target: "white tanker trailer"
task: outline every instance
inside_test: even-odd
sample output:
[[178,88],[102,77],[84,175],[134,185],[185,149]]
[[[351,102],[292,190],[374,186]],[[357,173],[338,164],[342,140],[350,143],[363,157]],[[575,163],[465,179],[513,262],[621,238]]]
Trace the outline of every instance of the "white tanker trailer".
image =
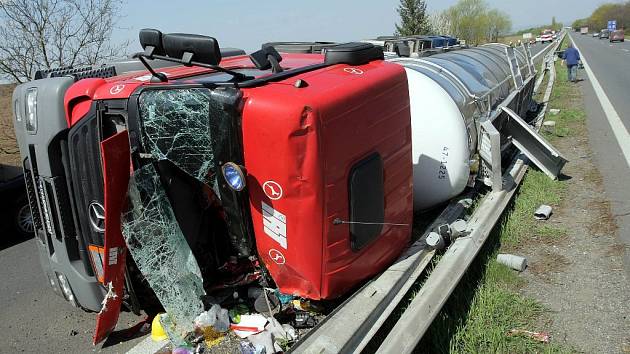
[[[414,210],[426,210],[449,200],[480,179],[495,190],[503,188],[501,163],[512,143],[549,176],[555,178],[566,162],[561,154],[540,137],[523,119],[531,108],[535,107],[532,97],[536,76],[536,72],[528,45],[517,49],[503,44],[494,43],[475,47],[456,49],[438,54],[416,53],[406,58],[388,51],[385,56],[387,61],[404,66],[407,74],[411,110],[414,199]],[[276,48],[281,52],[302,52],[306,42],[275,42],[267,44]],[[334,43],[326,42],[325,47],[319,46],[320,42],[314,42],[311,47],[323,52]],[[392,43],[404,42],[391,39]]]
[[[500,44],[491,44],[479,47],[459,50],[423,58],[393,58],[388,61],[405,66],[408,78],[412,126],[412,152],[414,168],[414,209],[419,210],[426,209],[446,201],[461,193],[478,174],[479,158],[480,124],[493,118],[493,113],[501,105],[506,105],[523,117],[530,105],[535,74],[526,55]],[[508,54],[508,50],[515,60],[517,73],[525,80],[514,80]]]

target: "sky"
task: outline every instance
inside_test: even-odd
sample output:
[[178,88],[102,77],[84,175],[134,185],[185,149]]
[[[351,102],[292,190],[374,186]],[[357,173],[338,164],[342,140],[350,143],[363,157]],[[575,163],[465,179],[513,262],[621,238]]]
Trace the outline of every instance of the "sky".
[[[138,41],[138,31],[143,28],[156,28],[165,33],[174,32],[203,34],[216,37],[221,47],[236,47],[251,51],[259,49],[261,44],[270,41],[350,41],[392,34],[398,18],[396,10],[400,0],[318,0],[314,1],[288,0],[253,1],[249,0],[178,0],[129,0],[123,5],[122,16],[112,36],[115,41],[130,40],[130,52],[141,51]],[[502,10],[511,16],[514,30],[551,23],[552,16],[556,16],[557,21],[569,24],[575,19],[587,17],[604,0],[486,0],[490,6]],[[426,0],[429,12],[443,11],[458,0]]]

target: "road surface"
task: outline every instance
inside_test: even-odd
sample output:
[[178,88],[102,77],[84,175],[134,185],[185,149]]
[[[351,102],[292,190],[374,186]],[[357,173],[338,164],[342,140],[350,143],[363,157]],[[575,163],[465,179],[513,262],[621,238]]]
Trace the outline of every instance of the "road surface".
[[628,162],[630,158],[630,139],[628,135],[630,128],[630,42],[619,42],[613,43],[586,35],[571,33],[570,35],[597,81],[594,88],[593,81],[587,74],[586,70],[580,70],[578,75],[579,79],[585,79],[580,84],[583,89],[590,141],[594,156],[599,169],[602,173],[607,199],[611,201],[612,211],[619,227],[618,234],[620,239],[626,246],[625,268],[630,275],[630,260],[628,252],[630,245],[630,168]]
[[[95,313],[87,313],[73,307],[62,298],[54,294],[42,272],[36,252],[35,239],[23,240],[9,234],[4,226],[0,248],[0,297],[2,305],[0,309],[0,332],[3,338],[0,352],[11,353],[21,352],[34,353],[87,353],[92,352],[123,353],[140,340],[136,339],[120,344],[92,347],[91,340],[96,318]],[[143,319],[129,313],[122,313],[120,323],[129,326]]]

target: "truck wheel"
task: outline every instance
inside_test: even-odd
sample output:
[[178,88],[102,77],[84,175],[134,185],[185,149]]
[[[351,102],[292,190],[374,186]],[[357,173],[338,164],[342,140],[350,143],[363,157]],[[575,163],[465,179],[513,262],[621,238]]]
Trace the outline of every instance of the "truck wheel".
[[26,238],[32,236],[34,232],[34,225],[32,216],[30,208],[28,201],[25,197],[21,197],[15,205],[14,212],[14,218],[13,216],[15,230],[17,231],[19,235]]

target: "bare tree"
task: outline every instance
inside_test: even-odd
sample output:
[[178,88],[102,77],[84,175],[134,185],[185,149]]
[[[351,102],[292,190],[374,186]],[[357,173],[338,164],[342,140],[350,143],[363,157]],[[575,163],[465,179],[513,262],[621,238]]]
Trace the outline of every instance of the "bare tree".
[[122,56],[126,50],[127,43],[111,44],[110,39],[120,14],[120,2],[113,0],[0,0],[0,77],[18,82],[28,81],[37,70],[69,66],[91,65]]
[[434,33],[441,35],[450,35],[452,26],[450,18],[443,12],[436,12],[438,13],[433,13],[429,15],[429,20],[430,27]]

